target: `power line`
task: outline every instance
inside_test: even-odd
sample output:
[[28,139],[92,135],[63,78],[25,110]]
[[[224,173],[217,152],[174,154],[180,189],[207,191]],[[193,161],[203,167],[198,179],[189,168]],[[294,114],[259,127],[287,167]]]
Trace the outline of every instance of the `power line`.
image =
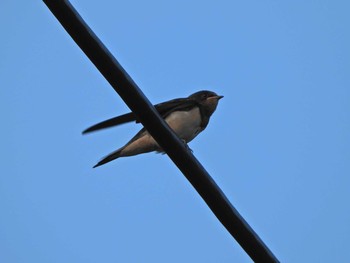
[[44,2],[73,39],[125,102],[128,106],[135,114],[144,126],[182,172],[207,204],[215,215],[251,258],[254,262],[279,262],[273,254],[238,212],[232,205],[224,194],[201,164],[185,146],[183,143],[164,121],[136,84],[113,56],[83,20],[68,0],[43,0]]

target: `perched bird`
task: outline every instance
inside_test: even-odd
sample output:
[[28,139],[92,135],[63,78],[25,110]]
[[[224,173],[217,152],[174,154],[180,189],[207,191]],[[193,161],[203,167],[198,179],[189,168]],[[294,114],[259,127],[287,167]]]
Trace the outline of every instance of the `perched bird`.
[[[218,102],[224,96],[220,96],[213,92],[204,90],[195,93],[186,98],[175,99],[155,105],[156,109],[159,113],[178,136],[182,140],[187,143],[194,139],[199,133],[205,129],[208,124],[210,117],[216,109]],[[109,162],[120,157],[131,156],[154,151],[163,152],[161,148],[144,127],[125,145],[119,149],[106,156],[94,166],[94,168]],[[132,112],[116,117],[112,118],[97,124],[83,131],[83,134],[129,122],[135,121],[138,123],[137,117]]]

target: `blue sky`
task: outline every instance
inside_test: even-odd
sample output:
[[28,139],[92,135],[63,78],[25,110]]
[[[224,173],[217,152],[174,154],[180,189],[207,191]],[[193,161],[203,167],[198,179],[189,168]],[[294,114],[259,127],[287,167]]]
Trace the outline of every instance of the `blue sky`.
[[[73,4],[90,26],[120,62],[152,102],[156,103],[178,97],[184,97],[198,90],[208,89],[224,95],[206,130],[189,145],[197,157],[248,222],[282,262],[350,262],[350,222],[350,135],[350,66],[349,1],[155,1],[83,1],[73,0]],[[41,1],[17,1],[3,0],[0,5],[0,27],[2,32],[0,69],[1,159],[0,188],[0,262],[250,262],[249,258],[221,225],[191,186],[166,155],[150,154],[120,159],[98,169],[91,168],[101,157],[121,146],[140,129],[140,125],[130,124],[84,137],[80,132],[91,124],[128,111],[127,107],[67,34]]]

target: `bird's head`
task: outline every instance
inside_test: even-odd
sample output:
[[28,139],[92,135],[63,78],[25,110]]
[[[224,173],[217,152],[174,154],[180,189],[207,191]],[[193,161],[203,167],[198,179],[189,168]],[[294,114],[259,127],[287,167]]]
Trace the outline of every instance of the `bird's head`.
[[209,115],[210,116],[216,109],[219,100],[225,96],[218,95],[214,92],[205,90],[204,91],[200,91],[193,94],[189,96],[189,98],[194,100],[199,104],[204,107],[204,108]]

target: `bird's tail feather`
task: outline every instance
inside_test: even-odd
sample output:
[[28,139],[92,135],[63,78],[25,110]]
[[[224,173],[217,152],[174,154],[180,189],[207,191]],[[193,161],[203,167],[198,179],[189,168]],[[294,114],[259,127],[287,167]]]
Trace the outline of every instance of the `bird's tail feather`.
[[121,148],[111,153],[98,162],[95,166],[92,167],[95,168],[97,167],[105,164],[120,157],[121,151],[122,151],[124,147],[122,148]]

